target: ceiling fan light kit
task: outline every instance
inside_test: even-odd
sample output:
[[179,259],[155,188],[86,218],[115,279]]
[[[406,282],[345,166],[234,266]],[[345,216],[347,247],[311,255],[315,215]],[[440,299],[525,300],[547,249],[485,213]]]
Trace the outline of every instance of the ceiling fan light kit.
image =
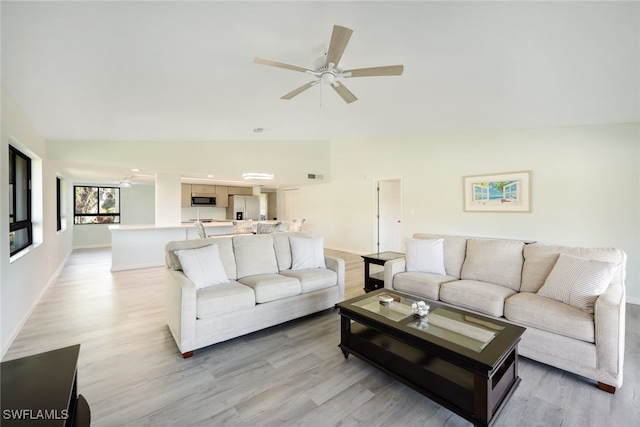
[[384,66],[347,70],[343,70],[339,65],[340,61],[353,32],[353,30],[342,26],[334,25],[330,43],[326,55],[325,64],[312,70],[312,69],[284,63],[261,58],[255,58],[254,63],[270,66],[287,69],[313,75],[317,79],[297,88],[281,97],[281,99],[289,100],[319,83],[332,87],[341,98],[347,103],[351,103],[359,99],[341,83],[337,80],[344,78],[401,75],[405,66],[401,65]]

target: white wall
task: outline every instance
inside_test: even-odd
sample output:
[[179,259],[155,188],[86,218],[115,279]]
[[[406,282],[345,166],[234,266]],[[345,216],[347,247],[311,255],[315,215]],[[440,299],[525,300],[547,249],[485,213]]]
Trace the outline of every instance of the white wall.
[[[72,245],[71,227],[68,223],[64,231],[56,232],[56,171],[46,160],[45,141],[33,127],[28,118],[7,92],[2,89],[2,106],[0,154],[1,163],[0,186],[0,218],[0,236],[9,236],[9,225],[6,219],[9,218],[8,167],[8,146],[10,138],[17,141],[31,153],[41,159],[40,172],[32,176],[34,180],[33,205],[39,212],[34,218],[34,227],[41,230],[38,240],[39,244],[34,246],[31,251],[16,259],[10,261],[8,238],[0,244],[0,342],[1,354],[4,355],[14,337],[25,322],[41,296],[51,283],[71,251]],[[71,183],[65,180],[65,194],[72,194]]]
[[[301,187],[299,191],[300,217],[306,218],[305,229],[324,236],[325,246],[364,254],[374,251],[374,184],[377,179],[401,176],[403,185],[403,235],[408,238],[415,232],[431,232],[477,236],[524,239],[571,245],[620,247],[628,253],[626,291],[630,300],[640,304],[640,125],[621,125],[446,134],[405,137],[368,138],[333,141],[331,149],[332,182],[324,185]],[[476,213],[463,211],[462,181],[464,176],[531,170],[532,209],[530,213]]]

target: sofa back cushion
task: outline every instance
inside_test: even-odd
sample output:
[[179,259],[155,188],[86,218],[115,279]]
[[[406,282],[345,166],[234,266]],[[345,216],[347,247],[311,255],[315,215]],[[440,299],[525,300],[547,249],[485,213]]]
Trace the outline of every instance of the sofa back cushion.
[[255,235],[237,235],[233,236],[233,245],[237,270],[237,278],[262,274],[278,273],[278,269],[273,242],[273,238],[271,234],[259,234]]
[[179,241],[173,241],[168,243],[165,247],[165,262],[168,269],[175,270],[182,270],[182,266],[175,251],[193,249],[199,248],[213,244],[217,245],[221,260],[227,276],[231,280],[237,279],[235,256],[231,236],[224,236],[222,237],[212,237],[204,239],[194,239]]
[[621,264],[614,274],[610,283],[624,284],[625,272],[626,254],[621,249],[611,248],[589,248],[536,243],[525,246],[523,253],[524,255],[524,260],[521,291],[535,293],[539,291],[555,265],[560,254],[564,254],[587,259]]
[[280,271],[291,269],[292,265],[292,253],[289,239],[291,236],[296,237],[312,237],[311,233],[301,232],[277,232],[270,234],[273,238],[273,243],[279,272]]
[[413,239],[444,239],[443,246],[445,272],[449,276],[457,278],[461,278],[461,271],[465,258],[467,238],[463,236],[454,236],[434,234],[418,233],[413,234]]
[[474,239],[468,239],[466,257],[462,268],[461,275],[462,279],[476,280],[495,284],[510,288],[516,291],[520,290],[523,262],[523,249],[525,245],[522,241],[508,240]]

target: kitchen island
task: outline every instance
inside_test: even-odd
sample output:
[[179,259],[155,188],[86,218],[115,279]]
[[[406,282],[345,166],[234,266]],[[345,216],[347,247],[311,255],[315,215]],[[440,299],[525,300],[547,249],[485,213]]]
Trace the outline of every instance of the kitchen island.
[[[199,238],[198,234],[193,222],[185,222],[174,226],[140,225],[110,225],[109,229],[111,233],[112,263],[111,271],[118,271],[161,266],[164,265],[165,246],[169,241],[192,239]],[[215,220],[211,222],[203,222],[207,236],[234,234],[232,221]],[[274,223],[278,221],[254,221],[254,230],[258,223]],[[283,222],[283,229],[287,229]]]

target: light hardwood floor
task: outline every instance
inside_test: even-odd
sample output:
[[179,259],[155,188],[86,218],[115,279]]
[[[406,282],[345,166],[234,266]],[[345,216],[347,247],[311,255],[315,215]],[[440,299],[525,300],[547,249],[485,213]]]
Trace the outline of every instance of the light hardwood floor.
[[[77,343],[81,344],[79,364],[79,391],[90,402],[93,426],[249,425],[254,426],[296,425],[311,426],[358,425],[379,426],[470,426],[468,422],[353,356],[345,360],[337,346],[339,341],[339,314],[333,309],[197,351],[192,358],[183,360],[166,325],[164,317],[162,281],[163,267],[110,273],[110,251],[100,249],[74,251],[62,271],[15,340],[4,359],[8,360]],[[625,371],[624,385],[613,395],[598,390],[593,382],[523,358],[520,367],[522,381],[496,422],[495,426],[637,426],[640,416],[640,306],[628,305]],[[360,256],[334,251],[326,251],[346,259],[347,298],[363,293],[363,265]]]

